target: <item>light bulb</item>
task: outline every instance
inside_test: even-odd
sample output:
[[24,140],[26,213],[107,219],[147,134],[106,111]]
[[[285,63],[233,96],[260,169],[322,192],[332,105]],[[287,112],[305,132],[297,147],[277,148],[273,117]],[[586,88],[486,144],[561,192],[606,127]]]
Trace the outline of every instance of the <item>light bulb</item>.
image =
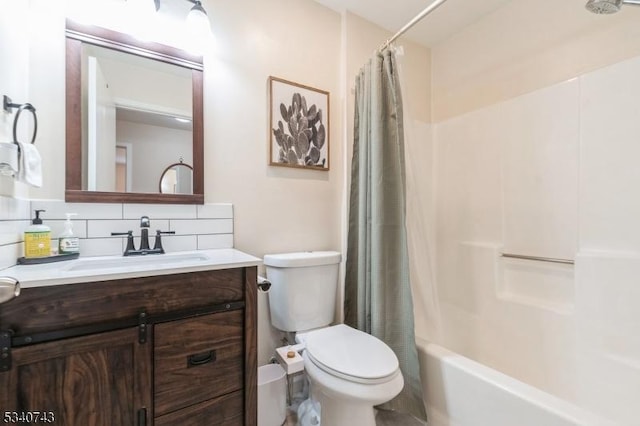
[[196,1],[194,5],[187,16],[186,23],[188,29],[192,36],[193,40],[199,43],[206,43],[206,41],[210,40],[212,36],[209,19],[200,1]]

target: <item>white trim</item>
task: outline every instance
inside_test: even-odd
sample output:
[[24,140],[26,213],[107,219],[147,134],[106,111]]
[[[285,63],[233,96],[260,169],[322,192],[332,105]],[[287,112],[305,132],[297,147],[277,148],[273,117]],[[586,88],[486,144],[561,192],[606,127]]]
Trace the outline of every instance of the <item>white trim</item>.
[[167,107],[162,105],[150,104],[134,100],[116,97],[113,98],[116,108],[121,108],[143,112],[147,112],[192,120],[192,113],[193,112],[177,108]]
[[116,148],[119,147],[125,148],[126,152],[126,175],[125,188],[126,192],[132,192],[132,180],[133,174],[132,176],[133,153],[133,144],[130,142],[116,142]]

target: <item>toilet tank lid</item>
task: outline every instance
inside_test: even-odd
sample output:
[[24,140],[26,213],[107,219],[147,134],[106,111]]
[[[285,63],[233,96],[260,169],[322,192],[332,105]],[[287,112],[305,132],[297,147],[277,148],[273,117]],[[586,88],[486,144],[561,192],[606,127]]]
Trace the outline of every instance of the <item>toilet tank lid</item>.
[[300,252],[264,255],[263,261],[266,266],[281,267],[305,267],[327,265],[340,263],[341,259],[341,255],[339,252],[331,251],[309,251],[307,252]]

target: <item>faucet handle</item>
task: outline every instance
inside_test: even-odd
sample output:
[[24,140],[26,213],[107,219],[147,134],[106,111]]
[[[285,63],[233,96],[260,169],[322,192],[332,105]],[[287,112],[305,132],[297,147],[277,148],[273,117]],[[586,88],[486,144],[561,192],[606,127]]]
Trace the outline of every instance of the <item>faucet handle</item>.
[[150,226],[150,220],[148,216],[142,216],[140,219],[140,227],[143,228],[149,228]]
[[130,230],[126,232],[112,232],[111,235],[114,236],[127,236],[127,245],[125,250],[123,254],[124,256],[128,256],[131,252],[135,251],[134,241],[133,236],[133,231]]
[[156,229],[156,235],[155,242],[153,250],[157,250],[159,253],[164,254],[165,252],[162,246],[161,235],[165,234],[166,235],[175,234],[175,231],[162,231],[158,229],[157,231]]

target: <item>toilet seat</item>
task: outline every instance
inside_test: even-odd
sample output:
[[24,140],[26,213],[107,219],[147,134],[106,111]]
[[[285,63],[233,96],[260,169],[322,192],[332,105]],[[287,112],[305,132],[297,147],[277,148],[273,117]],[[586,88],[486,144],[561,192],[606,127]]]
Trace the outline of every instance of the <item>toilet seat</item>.
[[368,384],[386,383],[400,373],[398,360],[395,354],[385,343],[373,336],[342,324],[306,333],[305,338],[307,356],[317,367],[329,374],[353,382]]

